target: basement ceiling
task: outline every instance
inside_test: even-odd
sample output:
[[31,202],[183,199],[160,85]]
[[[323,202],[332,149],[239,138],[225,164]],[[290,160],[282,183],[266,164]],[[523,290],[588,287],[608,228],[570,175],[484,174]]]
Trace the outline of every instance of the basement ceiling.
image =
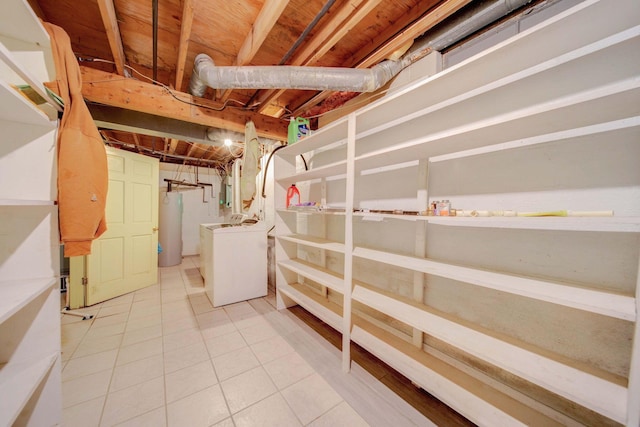
[[[167,162],[227,168],[232,160],[241,155],[244,125],[249,120],[253,121],[261,138],[285,141],[289,116],[313,117],[331,110],[353,95],[328,91],[292,90],[214,90],[209,87],[202,98],[187,94],[195,56],[204,52],[218,65],[289,65],[368,68],[398,52],[403,52],[413,40],[476,3],[468,0],[156,0],[28,0],[38,17],[63,28],[69,35],[83,74],[83,93],[106,140],[119,147],[158,157]],[[193,134],[204,135],[208,129],[214,129],[214,140],[206,143]],[[226,131],[236,143],[230,148],[220,145]],[[129,117],[128,123],[124,123],[118,117]]]

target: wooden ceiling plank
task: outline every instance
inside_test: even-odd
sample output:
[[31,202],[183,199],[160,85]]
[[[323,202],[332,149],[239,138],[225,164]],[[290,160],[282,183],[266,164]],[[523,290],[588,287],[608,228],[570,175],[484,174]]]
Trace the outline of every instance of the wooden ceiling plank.
[[[432,10],[425,14],[419,19],[401,31],[397,31],[396,35],[385,42],[374,43],[380,47],[368,54],[355,64],[351,65],[357,68],[367,68],[381,61],[409,41],[414,39],[439,23],[472,1],[472,0],[447,0]],[[300,106],[292,114],[298,115],[325,100],[331,91],[325,91],[319,93],[311,99]],[[357,58],[358,54],[353,56]]]
[[180,31],[180,37],[178,49],[178,57],[176,63],[176,70],[175,87],[178,91],[182,91],[182,84],[186,65],[186,61],[191,34],[194,14],[194,9],[193,0],[184,0],[183,8]]
[[168,154],[175,154],[176,150],[178,146],[179,140],[173,138],[169,140],[171,141],[170,142],[168,150]]
[[236,58],[235,65],[245,65],[252,60],[264,42],[266,38],[282,14],[290,0],[266,0],[257,18],[252,27],[250,32],[245,39],[240,49]]
[[[235,61],[235,66],[240,66],[248,64],[254,57],[264,42],[268,35],[288,4],[290,0],[266,0],[249,33],[245,39],[239,51]],[[221,100],[226,101],[233,89],[227,89],[222,95]]]
[[382,0],[368,0],[356,8],[340,26],[331,28],[333,29],[329,37],[323,38],[324,42],[308,57],[305,51],[305,56],[307,56],[300,65],[313,65],[342,39],[370,13],[380,4]]
[[132,136],[137,149],[140,154],[142,151],[141,144],[142,146],[141,141],[138,134],[133,133]]
[[386,58],[401,46],[410,41],[413,40],[438,24],[472,1],[470,0],[449,0],[440,4],[435,8],[407,27],[385,42],[375,43],[380,46],[372,54],[368,55],[354,67],[358,68],[367,68],[378,63]]
[[99,0],[97,1],[104,26],[105,30],[114,60],[117,72],[121,75],[125,75],[125,58],[122,40],[120,33],[114,6],[113,0]]
[[[310,65],[317,61],[328,52],[363,19],[376,7],[380,4],[381,0],[350,0],[341,6],[338,10],[303,47],[299,52],[295,54],[290,62],[291,65]],[[260,105],[258,111],[263,113],[265,109],[285,92],[285,90],[269,90],[261,93],[257,99]]]
[[139,80],[126,78],[85,66],[81,66],[83,85],[82,91],[85,99],[89,101],[126,109],[213,127],[244,133],[246,123],[250,120],[254,122],[259,136],[282,141],[287,139],[287,121],[231,107],[219,111],[221,104],[213,101],[195,97],[186,93],[175,91],[169,92],[165,87],[144,82]]

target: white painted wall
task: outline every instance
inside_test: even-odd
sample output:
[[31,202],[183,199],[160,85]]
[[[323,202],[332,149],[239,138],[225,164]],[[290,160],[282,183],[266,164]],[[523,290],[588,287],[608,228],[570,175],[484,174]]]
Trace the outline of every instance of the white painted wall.
[[[204,189],[179,186],[173,186],[173,191],[180,191],[183,195],[183,209],[182,222],[183,256],[196,255],[200,253],[199,224],[208,223],[225,222],[225,217],[230,215],[231,209],[225,208],[219,205],[220,178],[214,169],[199,167],[197,172],[199,182],[213,183],[213,189],[209,188]],[[166,179],[183,180],[190,183],[196,183],[196,167],[189,166],[161,163],[159,176],[160,180],[160,191],[166,191],[167,185]]]

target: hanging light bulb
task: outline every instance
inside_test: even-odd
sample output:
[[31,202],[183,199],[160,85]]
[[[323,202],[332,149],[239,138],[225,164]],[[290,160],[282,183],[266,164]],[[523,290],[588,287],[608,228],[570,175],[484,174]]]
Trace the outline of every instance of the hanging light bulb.
[[231,139],[225,139],[224,141],[224,145],[228,147],[229,147],[233,144],[232,143]]

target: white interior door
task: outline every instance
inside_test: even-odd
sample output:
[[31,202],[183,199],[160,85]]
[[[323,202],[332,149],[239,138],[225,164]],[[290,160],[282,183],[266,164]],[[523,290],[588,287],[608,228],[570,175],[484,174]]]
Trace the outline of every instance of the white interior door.
[[[73,288],[75,283],[82,285],[79,278],[85,277],[84,284],[84,305],[92,305],[142,288],[157,283],[158,248],[158,201],[159,189],[158,178],[159,164],[157,159],[118,149],[107,147],[109,178],[109,185],[106,210],[107,230],[101,237],[93,241],[91,255],[71,260],[72,298],[78,291]],[[72,303],[72,308],[81,305]],[[84,275],[79,271],[84,269]]]

